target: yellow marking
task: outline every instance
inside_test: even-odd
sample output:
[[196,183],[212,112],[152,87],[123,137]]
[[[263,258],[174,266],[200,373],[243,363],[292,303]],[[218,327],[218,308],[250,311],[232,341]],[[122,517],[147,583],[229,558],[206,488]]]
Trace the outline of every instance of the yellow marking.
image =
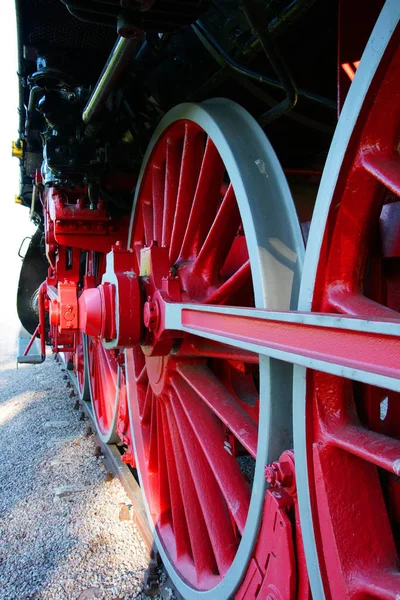
[[16,141],[18,142],[12,141],[12,150],[11,148],[12,157],[17,157],[15,158],[22,159],[23,157],[23,146],[21,141]]

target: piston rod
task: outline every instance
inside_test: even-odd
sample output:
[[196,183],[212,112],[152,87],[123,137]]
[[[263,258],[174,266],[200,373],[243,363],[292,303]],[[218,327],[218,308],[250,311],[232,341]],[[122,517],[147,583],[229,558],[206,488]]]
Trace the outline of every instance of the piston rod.
[[98,81],[84,109],[82,117],[85,123],[89,123],[92,119],[98,115],[102,108],[104,103],[116,82],[121,75],[137,45],[137,40],[124,38],[120,37],[117,41]]

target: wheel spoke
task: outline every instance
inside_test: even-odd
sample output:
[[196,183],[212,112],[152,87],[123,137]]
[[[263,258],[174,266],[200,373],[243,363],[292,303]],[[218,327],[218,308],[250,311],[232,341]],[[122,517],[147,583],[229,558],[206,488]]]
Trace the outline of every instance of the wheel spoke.
[[199,176],[202,161],[204,153],[204,133],[196,126],[190,123],[186,123],[181,167],[176,208],[176,214],[173,225],[169,255],[170,263],[174,264],[178,258],[182,245],[189,218]]
[[148,381],[147,374],[147,370],[146,365],[144,365],[136,379],[137,384],[143,384],[147,382]]
[[350,293],[341,286],[333,286],[328,290],[327,298],[330,307],[336,309],[341,313],[346,315],[355,316],[361,315],[365,318],[378,319],[398,319],[399,313],[380,304],[358,293]]
[[259,364],[259,355],[255,353],[249,352],[236,347],[216,342],[196,336],[190,335],[184,338],[179,348],[174,351],[174,356],[179,359],[196,358],[210,358],[222,360],[232,360],[252,364]]
[[258,429],[256,424],[246,412],[235,400],[229,393],[222,384],[207,367],[194,366],[188,365],[183,365],[178,367],[178,371],[196,394],[205,402],[218,417],[230,430],[238,440],[248,451],[254,458],[256,456],[257,448]]
[[171,505],[169,481],[166,458],[166,451],[164,437],[164,428],[166,424],[161,406],[162,402],[159,398],[156,404],[157,432],[158,462],[158,474],[159,480],[158,484],[159,490],[159,522],[161,527],[171,522]]
[[[197,440],[192,434],[192,430],[181,405],[175,395],[171,392],[170,397],[176,422],[187,458],[187,462],[198,497],[219,572],[222,576],[226,573],[234,557],[236,550],[236,540],[227,506],[210,465],[207,460]],[[239,502],[233,506],[236,511],[242,508]]]
[[146,383],[137,386],[138,392],[138,400],[139,414],[143,424],[147,424],[150,422],[152,406],[152,399],[153,393],[151,387],[148,382],[146,376]]
[[116,430],[116,423],[117,407],[119,399],[119,385],[121,373],[116,358],[115,351],[105,349],[100,339],[95,337],[88,338],[88,357],[89,379],[89,388],[94,417],[95,422],[98,434],[104,443],[114,443],[119,440]]
[[362,158],[361,160],[363,167],[381,183],[396,195],[400,197],[400,157],[396,155],[389,156],[380,150],[375,151],[368,151],[362,154]]
[[[240,532],[243,533],[248,511],[250,499],[250,490],[240,470],[236,459],[230,452],[226,445],[226,439],[223,429],[213,413],[203,402],[199,402],[199,397],[184,380],[176,376],[172,380],[172,385],[179,399],[199,443],[208,461],[234,520]],[[191,435],[189,439],[194,439]]]
[[345,450],[350,453],[376,465],[396,475],[400,475],[400,441],[394,439],[384,435],[370,431],[360,426],[354,425],[348,425],[332,432],[326,434],[328,443]]
[[216,566],[215,559],[209,536],[207,534],[207,529],[194,483],[191,474],[179,430],[177,426],[172,409],[166,409],[168,419],[170,435],[173,442],[173,451],[177,470],[181,496],[183,500],[186,521],[188,528],[195,567],[198,574],[211,574],[215,572]]
[[150,245],[150,244],[153,239],[153,210],[152,205],[150,200],[147,201],[145,200],[142,205],[142,213],[144,232],[145,241],[146,245]]
[[193,274],[197,273],[201,273],[203,277],[205,272],[209,277],[210,283],[215,282],[230,250],[234,239],[237,234],[241,219],[232,184],[230,184],[219,208],[211,228],[196,260],[194,265]]
[[[183,243],[180,258],[181,261],[187,261],[192,257],[197,255],[204,241],[215,216],[217,208],[221,198],[221,186],[225,169],[224,165],[214,144],[210,138],[208,138],[199,176],[198,182],[188,224]],[[208,210],[203,210],[206,205]]]
[[228,304],[242,288],[250,283],[251,283],[251,272],[250,261],[248,260],[206,300],[207,304]]
[[153,210],[154,219],[153,222],[153,238],[161,245],[162,239],[163,222],[164,202],[164,196],[165,174],[164,168],[158,165],[153,165],[152,176],[152,188]]
[[171,437],[168,420],[166,413],[165,406],[162,404],[161,408],[163,416],[163,427],[165,451],[168,475],[168,480],[171,503],[172,524],[175,538],[175,545],[177,557],[188,556],[193,558],[190,543],[188,527],[185,516],[184,503],[179,484],[179,479],[178,474]]
[[179,183],[181,151],[178,143],[174,140],[168,139],[166,147],[165,183],[164,198],[163,222],[162,231],[162,246],[169,246],[175,217],[177,197]]
[[153,473],[157,473],[158,467],[158,434],[157,411],[157,402],[152,391],[149,385],[150,392],[146,396],[146,401],[148,397],[151,404],[151,414],[149,430],[149,441],[148,445],[149,449],[148,458],[148,470]]

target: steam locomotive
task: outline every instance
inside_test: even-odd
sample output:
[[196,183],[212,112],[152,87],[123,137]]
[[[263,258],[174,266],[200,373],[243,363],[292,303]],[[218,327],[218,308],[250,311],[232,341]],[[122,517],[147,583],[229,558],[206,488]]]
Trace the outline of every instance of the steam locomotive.
[[48,345],[76,374],[81,401],[91,401],[98,436],[104,444],[117,444],[123,460],[138,477],[151,529],[164,565],[178,592],[187,600],[399,599],[400,487],[400,1],[391,0],[16,0],[19,65],[19,135],[12,148],[20,163],[19,201],[37,227],[22,264],[17,299],[20,322],[32,337],[20,353],[21,362],[43,362]]

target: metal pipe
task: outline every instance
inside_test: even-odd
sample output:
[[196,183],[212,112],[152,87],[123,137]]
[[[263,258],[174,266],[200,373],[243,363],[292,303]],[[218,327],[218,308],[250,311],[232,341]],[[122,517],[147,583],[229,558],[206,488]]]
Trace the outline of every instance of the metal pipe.
[[255,34],[259,41],[263,50],[285,91],[285,98],[279,103],[265,112],[259,119],[262,126],[270,123],[291,110],[296,105],[298,98],[298,92],[297,87],[289,70],[272,39],[270,35],[263,34],[262,13],[259,5],[252,0],[241,0],[239,6],[245,15],[253,34]]
[[46,341],[45,320],[45,298],[44,298],[46,291],[46,282],[43,282],[40,287],[39,292],[38,302],[39,316],[39,326],[38,324],[40,337],[41,354],[42,362],[45,360],[46,354],[46,350],[45,345]]
[[40,323],[39,323],[36,328],[33,334],[32,335],[30,340],[23,354],[24,357],[27,356],[34,342],[40,331]]
[[[199,19],[192,27],[197,36],[221,67],[228,64],[232,70],[253,80],[259,83],[265,84],[278,89],[284,89],[282,82],[278,80],[262,74],[240,64],[228,54],[206,28]],[[297,88],[298,95],[335,111],[337,110],[336,102],[324,97],[304,89]]]
[[44,93],[44,89],[36,85],[31,88],[29,96],[28,106],[26,112],[25,127],[24,131],[25,139],[28,140],[29,138],[29,130],[32,118],[37,107],[39,96]]
[[84,122],[88,123],[99,114],[105,101],[109,95],[112,89],[124,70],[136,47],[137,43],[136,39],[119,38],[114,47],[99,79],[84,109],[82,117]]
[[[259,35],[260,43],[275,72],[279,78],[286,95],[282,101],[273,107],[269,109],[258,118],[261,125],[267,125],[292,109],[296,105],[298,98],[298,90],[293,78],[285,62],[281,56],[274,42],[264,35]],[[244,10],[250,24],[255,23],[250,12],[245,9]]]

